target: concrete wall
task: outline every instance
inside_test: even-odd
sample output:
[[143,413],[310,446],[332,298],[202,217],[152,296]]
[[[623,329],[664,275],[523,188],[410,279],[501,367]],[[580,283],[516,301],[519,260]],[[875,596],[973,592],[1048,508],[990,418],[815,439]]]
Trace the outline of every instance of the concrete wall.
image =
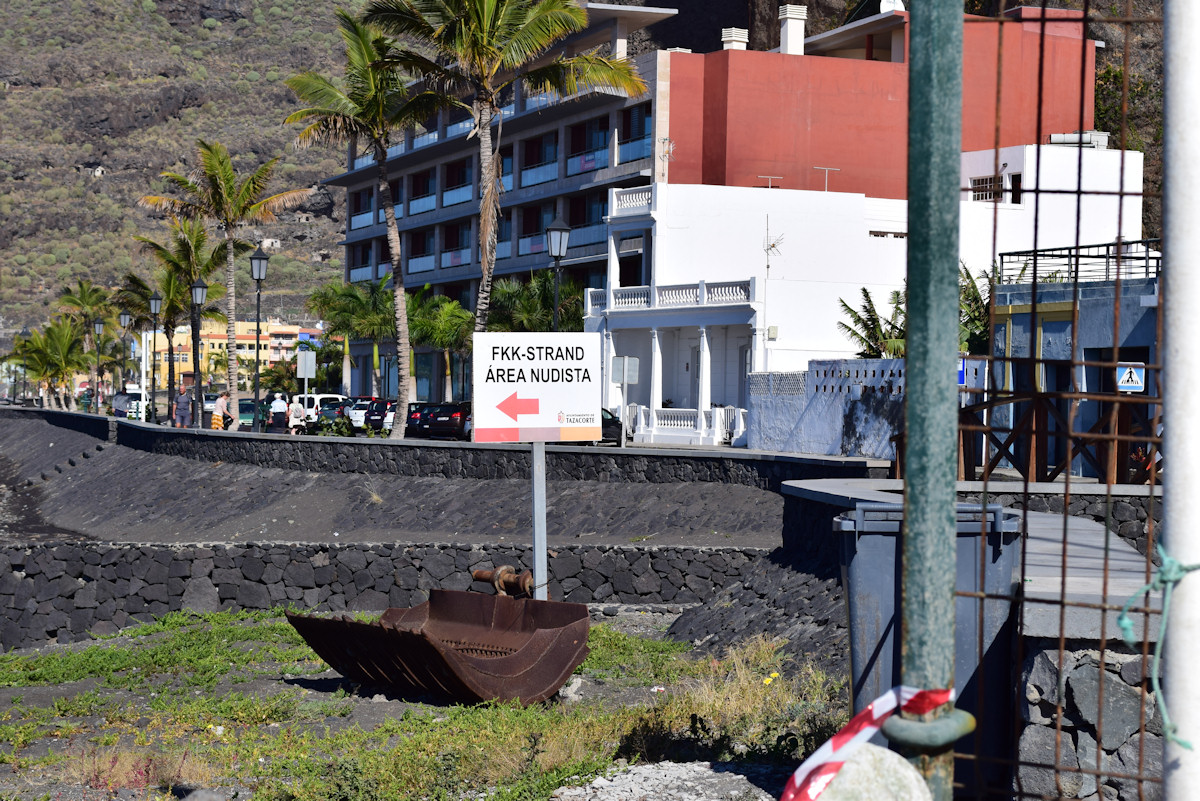
[[799,373],[752,374],[748,396],[748,449],[893,459],[896,452],[890,438],[903,429],[903,413],[905,364],[903,359],[812,362],[809,370]]
[[[532,564],[532,548],[497,545],[417,545],[217,544],[178,546],[84,543],[0,548],[0,642],[5,650],[38,645],[48,640],[81,641],[177,610],[266,609],[285,606],[317,611],[372,610],[415,605],[427,599],[429,588],[491,591],[490,585],[472,581],[471,571],[509,564],[523,570]],[[737,583],[754,562],[768,552],[755,549],[574,546],[550,552],[548,566],[550,599],[584,603],[651,603],[690,604],[710,600],[723,587]]]

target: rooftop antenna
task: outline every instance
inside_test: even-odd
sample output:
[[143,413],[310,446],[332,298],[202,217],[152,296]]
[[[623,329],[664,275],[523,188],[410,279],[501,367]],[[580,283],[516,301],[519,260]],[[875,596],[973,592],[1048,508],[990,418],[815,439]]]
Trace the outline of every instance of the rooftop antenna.
[[783,233],[773,238],[770,234],[769,225],[769,215],[766,215],[766,228],[763,243],[763,250],[766,256],[766,265],[767,277],[769,280],[770,262],[770,258],[772,254],[779,256],[780,252],[779,245],[784,239]]

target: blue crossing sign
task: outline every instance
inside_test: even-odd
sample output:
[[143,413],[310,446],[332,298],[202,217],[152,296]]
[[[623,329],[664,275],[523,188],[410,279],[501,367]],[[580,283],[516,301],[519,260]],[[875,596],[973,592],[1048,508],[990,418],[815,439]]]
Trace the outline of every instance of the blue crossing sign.
[[1140,393],[1145,391],[1145,363],[1139,362],[1119,362],[1116,370],[1117,384],[1118,391],[1124,393]]

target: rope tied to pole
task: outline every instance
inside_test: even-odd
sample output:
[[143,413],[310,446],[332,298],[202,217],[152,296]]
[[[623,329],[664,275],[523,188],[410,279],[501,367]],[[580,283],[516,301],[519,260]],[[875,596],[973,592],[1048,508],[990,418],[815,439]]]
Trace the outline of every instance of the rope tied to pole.
[[1161,591],[1163,599],[1159,635],[1155,644],[1153,664],[1150,678],[1158,709],[1163,719],[1163,731],[1167,739],[1189,750],[1194,750],[1192,744],[1177,735],[1177,727],[1171,722],[1160,685],[1160,671],[1162,648],[1165,639],[1173,589],[1189,573],[1200,569],[1200,564],[1185,565],[1167,554],[1161,543],[1156,547],[1162,563],[1150,582],[1134,593],[1125,603],[1117,619],[1117,623],[1126,644],[1132,649],[1137,645],[1132,621],[1127,613],[1138,598],[1153,591]]

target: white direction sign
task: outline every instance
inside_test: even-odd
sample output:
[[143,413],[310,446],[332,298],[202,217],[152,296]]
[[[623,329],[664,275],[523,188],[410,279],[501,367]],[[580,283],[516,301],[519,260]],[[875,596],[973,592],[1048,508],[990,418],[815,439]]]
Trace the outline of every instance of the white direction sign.
[[601,439],[601,335],[597,333],[494,333],[476,333],[473,345],[473,407],[474,441],[479,442],[534,442],[589,441]]
[[1116,370],[1118,392],[1133,393],[1145,392],[1145,362],[1119,362]]

